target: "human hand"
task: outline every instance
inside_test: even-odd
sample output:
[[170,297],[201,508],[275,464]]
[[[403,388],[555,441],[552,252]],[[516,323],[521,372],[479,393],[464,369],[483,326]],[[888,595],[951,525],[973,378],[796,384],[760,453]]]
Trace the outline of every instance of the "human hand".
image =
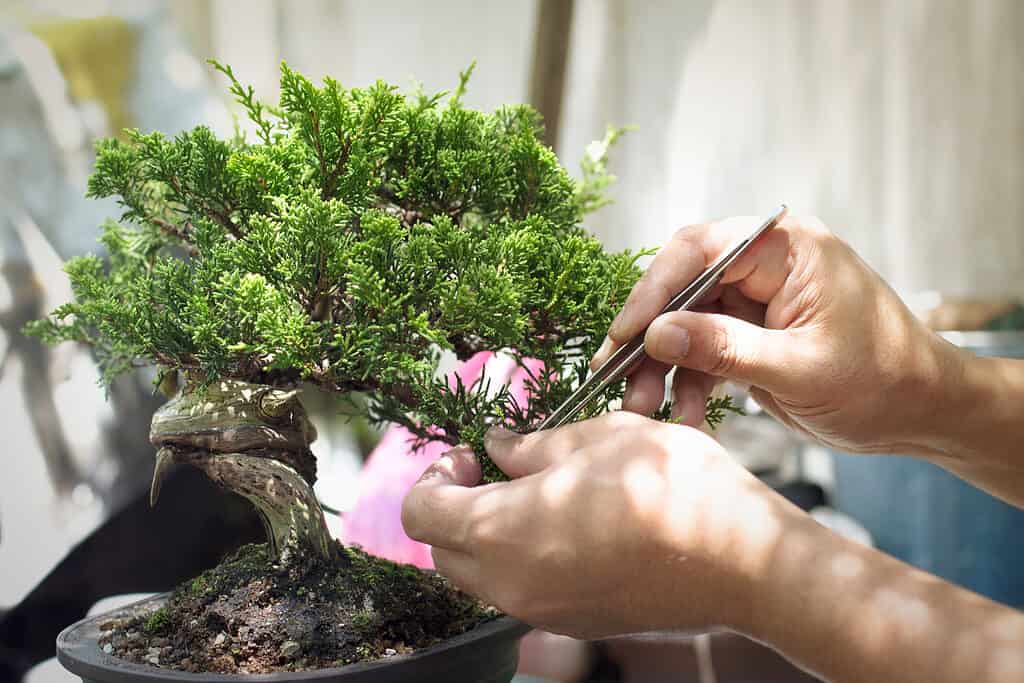
[[432,545],[436,568],[460,587],[535,627],[584,639],[660,629],[699,628],[717,625],[738,627],[746,621],[765,562],[757,549],[777,533],[784,517],[802,517],[797,510],[728,457],[712,438],[692,428],[663,423],[620,411],[555,430],[523,435],[493,430],[487,438],[487,453],[513,480],[479,487],[480,467],[469,448],[455,448],[431,467],[405,498],[402,519],[408,536]]
[[649,358],[629,378],[623,408],[649,416],[663,400],[666,371],[678,365],[673,385],[675,415],[685,424],[701,424],[705,400],[717,381],[724,378],[751,385],[751,392],[760,405],[789,426],[831,446],[854,452],[930,454],[928,439],[945,416],[938,409],[944,396],[955,392],[956,381],[962,374],[966,355],[924,327],[877,274],[816,218],[787,217],[729,268],[721,282],[697,310],[657,315],[672,296],[748,230],[756,219],[739,218],[681,229],[660,253],[637,284],[610,329],[608,338],[592,362],[596,366],[650,322],[644,341]]

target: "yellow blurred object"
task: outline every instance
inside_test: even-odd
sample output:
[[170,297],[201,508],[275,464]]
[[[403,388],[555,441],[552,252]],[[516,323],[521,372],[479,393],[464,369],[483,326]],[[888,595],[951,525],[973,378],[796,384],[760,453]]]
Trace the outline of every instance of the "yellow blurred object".
[[79,104],[95,101],[105,112],[109,133],[120,135],[122,130],[132,124],[124,93],[135,74],[138,38],[136,29],[119,17],[103,16],[90,18],[69,20],[46,20],[30,25],[29,30],[49,47],[67,83],[70,99]]

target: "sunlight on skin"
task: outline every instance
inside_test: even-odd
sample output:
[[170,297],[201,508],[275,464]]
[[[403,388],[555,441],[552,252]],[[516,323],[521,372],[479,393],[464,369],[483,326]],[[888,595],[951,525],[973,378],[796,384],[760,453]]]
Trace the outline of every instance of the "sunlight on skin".
[[[743,575],[754,577],[771,570],[772,550],[780,541],[784,528],[772,494],[760,482],[740,470],[740,466],[725,456],[709,458],[703,455],[682,453],[670,458],[661,477],[668,482],[670,495],[662,504],[662,521],[670,536],[676,539],[701,538],[699,545],[713,557],[728,557],[737,546],[746,549],[740,558],[735,558]],[[750,494],[737,489],[736,474],[749,479]],[[737,520],[742,521],[742,527],[737,527]]]
[[831,559],[830,567],[831,571],[837,578],[846,580],[858,578],[865,569],[864,559],[848,553],[842,553]]
[[889,681],[1017,681],[1024,664],[1020,643],[1024,638],[1024,617],[975,594],[953,586],[868,547],[843,539],[818,524],[793,517],[768,554],[771,560],[759,582],[761,600],[745,632],[780,649],[784,654],[828,679],[849,683]]
[[905,637],[922,638],[928,637],[930,629],[936,618],[926,601],[921,597],[893,588],[879,588],[872,595],[868,608],[880,614],[896,618],[886,620],[891,625],[884,629],[885,623],[879,624],[883,628],[879,628],[873,633],[874,638],[869,640],[869,645],[880,649],[889,638],[892,630],[900,630]]
[[669,490],[662,473],[650,463],[644,460],[636,460],[627,465],[623,473],[623,480],[625,492],[627,499],[642,516],[647,517],[659,513],[666,505],[665,497]]
[[568,500],[580,477],[576,467],[564,466],[556,469],[545,478],[541,491],[542,495],[549,504],[556,506],[563,501]]
[[[422,534],[454,543],[437,567],[453,571],[456,583],[540,628],[584,638],[658,630],[727,626],[776,648],[797,663],[839,683],[923,681],[1017,681],[1024,666],[1024,616],[829,531],[742,468],[709,437],[694,430],[621,414],[603,417],[544,437],[527,436],[518,448],[505,436],[488,447],[496,462],[512,465],[523,476],[510,482],[468,490],[445,489],[453,504],[468,506],[456,517],[442,498],[425,505]],[[458,476],[453,471],[437,473],[464,488],[479,477]],[[437,526],[451,530],[438,536]]]
[[1007,680],[1020,680],[1024,679],[1024,659],[1019,650],[1004,647],[993,652],[991,658],[988,669],[988,674],[992,677],[998,677]]

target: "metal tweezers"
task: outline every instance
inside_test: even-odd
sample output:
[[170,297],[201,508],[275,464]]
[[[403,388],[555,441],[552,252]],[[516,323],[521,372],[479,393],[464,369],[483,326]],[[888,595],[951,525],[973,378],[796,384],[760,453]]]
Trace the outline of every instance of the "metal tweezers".
[[[538,424],[535,431],[560,427],[568,423],[612,384],[621,379],[646,356],[643,339],[647,330],[646,326],[641,332],[615,352],[554,411]],[[748,236],[720,256],[662,309],[661,314],[693,308],[718,283],[728,267],[750,248],[761,235],[776,226],[787,213],[787,207],[782,204],[777,211]]]

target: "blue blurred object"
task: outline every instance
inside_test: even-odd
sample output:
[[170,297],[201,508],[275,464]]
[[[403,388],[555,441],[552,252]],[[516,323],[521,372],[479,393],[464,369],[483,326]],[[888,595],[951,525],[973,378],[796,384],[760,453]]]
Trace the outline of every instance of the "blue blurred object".
[[[1000,602],[1017,607],[1024,607],[1024,512],[977,489],[937,466],[908,457],[886,456],[854,456],[834,452],[836,484],[833,506],[858,520],[869,530],[879,548],[907,562]],[[1024,334],[1017,332],[945,333],[949,340],[980,355],[1024,358]]]

